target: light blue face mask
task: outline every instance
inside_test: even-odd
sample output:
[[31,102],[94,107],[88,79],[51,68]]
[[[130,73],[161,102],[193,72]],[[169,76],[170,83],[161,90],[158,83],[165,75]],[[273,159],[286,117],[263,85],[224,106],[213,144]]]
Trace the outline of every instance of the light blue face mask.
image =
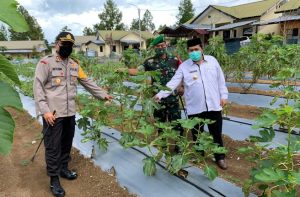
[[194,51],[189,53],[189,57],[192,61],[196,62],[200,60],[202,56],[202,52],[200,51]]

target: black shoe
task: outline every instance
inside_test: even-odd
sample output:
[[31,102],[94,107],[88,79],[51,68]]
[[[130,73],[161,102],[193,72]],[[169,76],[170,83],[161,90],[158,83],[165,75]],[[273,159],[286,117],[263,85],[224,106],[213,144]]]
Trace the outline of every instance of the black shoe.
[[225,161],[225,159],[219,159],[221,160],[217,160],[216,162],[219,168],[220,168],[224,170],[226,170],[228,167]]
[[60,175],[61,177],[69,180],[73,180],[77,178],[77,173],[74,171],[72,171],[68,169],[62,169],[60,173]]
[[65,192],[61,185],[60,184],[59,177],[57,176],[51,176],[50,181],[50,187],[52,194],[56,197],[63,197],[65,196]]

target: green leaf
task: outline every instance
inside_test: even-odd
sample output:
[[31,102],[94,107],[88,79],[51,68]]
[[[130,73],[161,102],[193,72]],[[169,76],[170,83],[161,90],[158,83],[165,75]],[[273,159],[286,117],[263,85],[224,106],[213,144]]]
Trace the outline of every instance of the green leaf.
[[123,132],[125,133],[121,133],[121,137],[122,136],[119,142],[123,147],[126,147],[126,144],[133,141],[135,138],[135,136],[131,133]]
[[144,167],[143,165],[143,170],[144,174],[148,176],[152,176],[155,175],[156,171],[156,166],[154,158],[150,157],[151,158],[147,158],[143,159]]
[[13,141],[13,136],[15,125],[14,121],[11,116],[7,111],[0,107],[0,154],[5,155],[9,153],[11,149]]
[[214,147],[212,150],[213,153],[220,154],[226,154],[228,152],[225,147]]
[[265,184],[260,184],[258,187],[260,190],[265,191],[269,186]]
[[83,129],[83,131],[85,131],[89,128],[91,124],[89,119],[87,117],[84,117],[80,118],[78,121],[77,119],[77,124],[79,129]]
[[261,136],[250,136],[250,140],[253,142],[271,142],[275,136],[275,133],[273,128],[266,128],[268,129],[260,130],[259,132]]
[[19,97],[18,93],[11,87],[7,84],[0,81],[0,154],[4,154],[4,155],[9,153],[11,149],[13,141],[13,136],[15,125],[14,121],[11,116],[3,107],[9,106],[14,108],[21,109],[22,108],[22,104]]
[[295,181],[296,184],[300,185],[300,172],[292,172],[292,176],[294,177]]
[[100,149],[104,150],[106,152],[108,148],[108,140],[107,142],[106,138],[101,138],[97,140],[97,143]]
[[128,148],[136,146],[143,147],[145,147],[147,144],[138,138],[133,134],[131,133],[126,133],[126,132],[121,134],[122,136],[119,142],[124,148]]
[[271,168],[266,168],[264,169],[255,175],[255,179],[262,182],[269,183],[276,182],[285,179],[285,175],[283,171],[278,169],[275,170]]
[[19,32],[25,32],[29,30],[29,28],[24,18],[17,10],[18,3],[14,0],[4,0],[0,1],[0,21],[2,21],[10,26],[14,31]]
[[289,191],[273,190],[272,191],[272,197],[296,197],[297,195],[296,190]]
[[293,152],[296,152],[300,150],[300,137],[298,136],[292,136],[291,139],[291,148]]
[[184,128],[189,129],[193,129],[196,125],[200,123],[199,119],[195,118],[191,119],[181,119],[177,121],[181,124],[181,126]]
[[204,173],[211,181],[215,179],[218,175],[218,173],[215,167],[206,165],[204,168]]
[[146,136],[149,136],[154,133],[154,127],[151,125],[143,125],[143,127],[136,131],[143,134]]
[[18,77],[17,73],[16,73],[14,65],[11,64],[4,56],[0,54],[0,72],[2,72],[4,74],[10,79],[14,82],[19,85],[21,85],[21,84]]
[[172,159],[170,167],[169,166],[170,172],[175,173],[176,173],[186,165],[188,161],[188,158],[183,155],[176,155],[172,157]]
[[244,148],[239,148],[238,151],[238,153],[244,154],[248,154],[254,151],[254,148],[252,147],[242,147]]
[[81,139],[81,143],[86,143],[91,140],[91,139],[87,137],[88,138]]
[[244,183],[242,187],[242,191],[244,192],[244,196],[247,197],[250,195],[250,190],[253,184],[252,180],[247,179]]
[[252,128],[257,129],[263,127],[267,127],[271,126],[276,122],[278,118],[276,114],[275,114],[271,111],[265,111],[256,121],[255,125],[252,126]]
[[0,82],[0,107],[9,106],[14,107],[20,109],[22,109],[22,104],[19,96],[17,92],[9,85],[1,81]]

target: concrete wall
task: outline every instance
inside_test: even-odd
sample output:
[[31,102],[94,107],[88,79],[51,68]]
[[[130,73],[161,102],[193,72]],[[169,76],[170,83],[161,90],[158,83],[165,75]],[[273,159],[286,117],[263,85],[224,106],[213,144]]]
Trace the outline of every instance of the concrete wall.
[[[132,33],[130,34],[129,34],[124,37],[120,40],[122,42],[124,40],[133,40],[139,43],[140,39],[139,35],[137,34]],[[142,44],[141,42],[142,46],[141,44],[141,49],[146,49],[146,40],[142,38],[141,37]]]
[[36,54],[30,53],[7,53],[3,52],[5,53],[0,52],[1,55],[2,53],[2,55],[11,57],[12,59],[21,58],[28,58],[30,59],[36,57],[42,57],[46,56],[46,54],[43,50],[43,52],[35,53]]
[[[96,53],[95,55],[100,57],[104,56],[105,52],[104,53],[105,48],[104,45],[98,45],[94,43],[90,43],[86,46],[88,51],[95,51]],[[103,52],[101,52],[100,48],[102,47],[103,48]]]
[[[258,33],[269,34],[281,35],[280,34],[280,25],[278,24],[274,24],[272,25],[259,26],[258,29]],[[266,21],[272,19],[278,18],[279,17],[283,15],[281,13],[275,14],[275,12],[276,6],[275,6],[272,8],[260,18],[260,21]]]
[[[202,16],[197,19],[193,24],[206,24],[213,25],[215,28],[215,25],[220,24],[228,23],[232,23],[233,22],[233,18],[213,8],[209,8],[206,12],[202,14]],[[210,19],[209,17],[210,15]]]
[[294,21],[283,23],[280,25],[281,29],[280,35],[281,35],[287,39],[297,39],[297,37],[291,37],[289,34],[288,36],[288,32],[294,30],[292,29],[297,28],[298,30],[298,44],[300,44],[300,20],[296,21]]

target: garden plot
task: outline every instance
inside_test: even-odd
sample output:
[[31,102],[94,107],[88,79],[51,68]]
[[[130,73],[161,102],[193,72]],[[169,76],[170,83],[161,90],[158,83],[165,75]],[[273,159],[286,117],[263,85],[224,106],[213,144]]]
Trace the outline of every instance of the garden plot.
[[[120,139],[120,134],[117,130],[107,129],[103,132],[110,136],[105,136],[110,143],[108,152],[103,152],[96,148],[96,152],[94,160],[104,170],[110,170],[114,165],[118,179],[122,185],[126,186],[131,192],[139,194],[142,196],[149,196],[154,187],[156,191],[167,196],[198,196],[196,194],[204,194],[200,196],[223,196],[218,193],[222,187],[221,193],[225,196],[231,196],[236,193],[242,195],[240,188],[237,187],[219,178],[212,182],[209,181],[198,168],[191,167],[186,170],[190,172],[187,181],[191,181],[192,185],[183,181],[176,177],[172,176],[159,166],[157,171],[157,175],[153,177],[144,176],[141,170],[143,166],[141,161],[145,156],[134,149],[129,149],[125,150],[115,141]],[[225,134],[236,140],[244,140],[248,138],[252,135],[256,135],[258,132],[249,126],[224,120],[224,134]],[[77,128],[73,146],[81,151],[81,153],[87,156],[91,156],[92,149],[95,144],[91,142],[81,143],[82,137],[79,133],[83,132]],[[34,103],[33,99],[29,97],[21,95],[24,108],[28,110],[31,115],[35,116]],[[277,146],[276,142],[285,143],[286,134],[282,133],[276,133],[275,139],[271,147],[275,147]],[[235,120],[252,124],[252,121],[230,117]],[[197,187],[199,187],[203,189],[210,194],[207,194]],[[143,149],[138,149],[144,153],[148,153]],[[147,190],[143,188],[145,184],[148,185]],[[182,195],[181,191],[189,195]],[[166,187],[175,189],[165,189]],[[174,195],[173,191],[176,191]]]
[[[263,90],[267,90],[265,91],[272,90],[282,90],[283,86],[276,87],[272,88],[271,89],[270,84],[264,84],[256,83],[252,85],[252,89]],[[242,87],[241,83],[230,82],[226,82],[227,87]],[[300,91],[300,86],[298,86],[294,88],[296,89],[294,90]],[[248,83],[244,83],[245,87],[250,86],[250,84]]]
[[[229,98],[227,99],[231,102],[237,103],[241,105],[248,105],[255,106],[263,108],[276,108],[285,103],[285,99],[283,98],[278,98],[277,102],[272,105],[270,105],[271,101],[275,98],[273,97],[260,95],[246,94],[233,93],[229,93]],[[293,105],[295,102],[291,100],[288,104]]]
[[[129,189],[129,191],[137,194],[141,196],[155,196],[159,195],[168,196],[190,196],[188,197],[197,196],[235,196],[233,195],[243,196],[242,192],[240,188],[222,179],[218,178],[212,182],[207,179],[199,168],[193,167],[188,167],[189,175],[187,181],[171,175],[161,166],[158,167],[156,176],[150,177],[144,175],[142,171],[143,166],[141,160],[146,156],[143,154],[148,154],[148,151],[144,149],[128,149],[126,150],[119,145],[118,141],[120,138],[120,133],[113,129],[105,129],[106,138],[110,143],[108,152],[100,151],[97,147],[94,158],[94,162],[101,167],[102,170],[108,171],[112,169],[113,166],[116,171],[116,175],[120,184]],[[76,129],[73,146],[86,156],[90,156],[94,145],[93,142],[81,143],[82,138],[81,133],[84,132],[76,127]],[[25,109],[33,116],[35,116],[34,103],[33,99],[29,97],[20,94],[24,109]]]
[[[211,185],[215,183],[217,176],[227,179],[239,186],[244,185],[245,196],[250,191],[260,195],[267,192],[276,194],[280,193],[284,194],[291,191],[294,195],[298,189],[300,173],[298,167],[299,159],[297,154],[292,154],[300,150],[299,139],[291,134],[294,127],[300,127],[296,120],[299,120],[299,105],[296,99],[299,93],[295,91],[286,98],[293,98],[296,103],[288,103],[291,105],[280,105],[285,101],[280,99],[276,106],[263,113],[258,122],[259,132],[252,130],[249,125],[243,127],[237,122],[224,121],[224,133],[235,139],[248,139],[252,142],[234,140],[224,135],[225,148],[228,148],[227,158],[230,168],[224,172],[213,168],[215,164],[211,161],[213,153],[227,151],[222,148],[214,146],[211,142],[210,136],[200,133],[197,138],[197,143],[189,140],[187,136],[180,136],[172,131],[170,123],[157,123],[153,117],[153,109],[159,106],[152,100],[153,92],[165,88],[158,84],[149,85],[146,80],[150,77],[158,77],[154,72],[142,72],[134,77],[129,76],[125,69],[120,69],[123,65],[111,64],[107,65],[97,65],[86,68],[95,80],[112,94],[116,93],[114,102],[110,103],[88,97],[77,97],[80,102],[79,111],[83,118],[78,120],[78,126],[83,129],[84,141],[92,141],[85,144],[74,142],[75,146],[80,145],[84,153],[90,156],[92,147],[96,145],[104,149],[108,148],[108,152],[104,154],[96,148],[96,157],[114,153],[111,146],[119,143],[113,141],[103,126],[107,126],[115,128],[121,132],[120,144],[128,150],[134,150],[142,154],[138,147],[149,150],[149,157],[138,162],[145,164],[137,164],[146,175],[157,175],[153,177],[144,176],[149,180],[161,175],[161,167],[156,163],[166,163],[165,168],[171,173],[177,173],[180,168],[185,167],[190,163],[203,169],[205,175],[212,180]],[[299,77],[293,60],[283,68],[284,64],[264,65],[270,62],[276,62],[275,60],[267,61],[269,49],[254,46],[250,48],[243,48],[242,53],[233,58],[236,65],[232,69],[230,62],[226,64],[227,58],[217,57],[226,72],[234,72],[238,75],[250,71],[255,74],[251,79],[258,79],[262,76],[280,76],[283,85],[286,80]],[[230,97],[233,102],[244,105],[250,105],[258,107],[269,108],[269,103],[272,97],[259,97],[255,95],[237,94],[231,93]],[[278,134],[272,128],[279,124],[288,130],[286,146],[280,147],[276,146],[277,141],[283,142],[284,136],[277,138]],[[176,144],[180,146],[182,152],[175,155],[163,147],[172,143],[165,139],[175,139]],[[179,120],[187,131],[199,120]],[[275,144],[273,149],[266,149],[261,142]],[[134,89],[129,87],[123,81],[140,85]],[[257,56],[249,61],[248,58],[252,49]],[[204,156],[197,155],[197,150],[204,148],[205,152]],[[194,176],[197,181],[198,174],[193,172],[188,176],[188,180]],[[163,136],[157,135],[156,130],[163,128]],[[240,111],[238,104],[233,104],[236,111]],[[299,49],[286,47],[286,51],[292,50],[296,51]],[[281,179],[285,181],[285,187],[281,188]],[[246,157],[251,157],[253,162],[247,161]],[[138,104],[142,110],[136,111]],[[210,44],[214,45],[214,40],[210,40]],[[213,187],[206,191],[212,190],[217,193]],[[118,147],[122,154],[124,150]],[[256,51],[263,49],[262,53]],[[255,138],[250,136],[258,134]],[[250,109],[245,111],[250,114]],[[132,99],[131,95],[137,96]],[[260,42],[265,40],[259,38]],[[196,167],[197,172],[201,171]],[[92,117],[93,121],[89,122]],[[221,47],[214,48],[221,49]]]

